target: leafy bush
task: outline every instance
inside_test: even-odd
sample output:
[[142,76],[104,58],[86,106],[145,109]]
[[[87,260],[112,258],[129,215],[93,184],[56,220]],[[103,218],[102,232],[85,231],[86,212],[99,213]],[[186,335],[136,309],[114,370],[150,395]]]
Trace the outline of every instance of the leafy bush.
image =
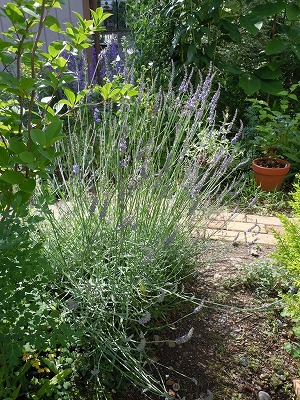
[[[62,1],[56,0],[17,0],[5,3],[0,12],[12,23],[8,32],[2,32],[4,39],[0,39],[0,59],[3,69],[0,73],[1,98],[0,103],[0,251],[0,276],[2,285],[0,295],[1,313],[0,332],[1,363],[0,370],[1,398],[31,398],[38,399],[45,395],[57,398],[62,394],[58,385],[63,384],[65,389],[70,386],[64,379],[74,371],[65,361],[58,367],[58,359],[63,354],[62,347],[76,346],[78,337],[77,330],[69,328],[65,315],[60,308],[59,301],[54,300],[49,292],[49,285],[53,275],[53,269],[41,253],[42,245],[40,239],[34,240],[33,235],[40,223],[40,219],[29,215],[29,205],[35,189],[37,178],[46,181],[49,173],[54,170],[57,153],[54,145],[62,138],[62,107],[66,104],[71,108],[76,107],[86,92],[74,94],[65,84],[73,80],[71,74],[67,74],[67,60],[60,56],[62,51],[80,51],[90,46],[88,39],[94,33],[103,29],[101,22],[109,16],[100,8],[93,12],[93,21],[85,21],[78,15],[78,28],[68,23],[64,32],[56,19],[48,13],[54,8],[59,8]],[[41,33],[44,28],[59,32],[65,36],[66,42],[54,42],[44,49],[40,40]],[[56,93],[61,88],[67,98],[54,105]],[[46,357],[49,352],[61,354],[53,361]],[[51,93],[47,96],[41,96],[45,87]],[[46,74],[42,73],[45,67],[50,67]]]
[[[299,19],[300,9],[298,5],[285,1],[272,2],[268,1],[258,2],[227,2],[204,0],[177,0],[156,2],[140,0],[132,5],[128,6],[128,23],[140,52],[142,63],[146,66],[150,60],[155,62],[155,68],[163,70],[171,59],[175,62],[177,71],[182,73],[184,65],[198,68],[203,72],[212,61],[226,75],[230,75],[237,78],[232,80],[232,92],[237,93],[240,100],[240,93],[236,91],[235,83],[240,86],[248,96],[258,93],[267,93],[271,95],[276,95],[283,90],[283,83],[291,84],[299,80],[297,64],[299,60]],[[287,58],[289,62],[289,73],[284,74]],[[240,105],[236,103],[234,109]]]
[[256,293],[261,296],[275,296],[277,297],[280,293],[288,291],[292,285],[291,278],[287,276],[285,268],[279,265],[274,260],[270,260],[252,264],[241,267],[241,275],[238,279],[238,283],[242,283],[243,285]]
[[281,157],[291,163],[293,173],[295,173],[300,160],[299,136],[300,118],[299,100],[294,92],[299,88],[299,83],[292,86],[289,92],[282,93],[281,99],[272,107],[262,100],[250,99],[253,104],[253,108],[258,112],[259,122],[255,128],[255,135],[252,142],[257,151],[264,157]]
[[[294,184],[294,192],[291,193],[292,199],[290,203],[295,215],[296,219],[293,220],[283,215],[279,215],[285,229],[285,233],[281,235],[277,233],[275,235],[277,239],[277,246],[275,255],[277,260],[286,268],[291,275],[296,289],[291,293],[283,295],[285,306],[283,314],[291,318],[295,325],[294,326],[293,331],[296,337],[300,337],[300,293],[298,289],[300,285],[300,225],[299,221],[300,213],[300,186],[299,181]],[[293,344],[289,344],[287,348],[293,356],[299,357],[299,346]],[[298,180],[300,175],[295,175]]]
[[60,366],[56,366],[54,357],[48,360],[45,354],[57,352],[59,348],[64,347],[75,346],[79,337],[74,328],[70,329],[65,317],[61,311],[58,302],[52,300],[46,289],[49,281],[55,277],[46,259],[41,255],[41,244],[33,240],[31,236],[41,218],[16,215],[8,212],[3,214],[0,223],[0,257],[1,261],[0,270],[1,287],[0,298],[0,337],[1,359],[0,373],[2,389],[0,393],[0,399],[13,398],[28,398],[30,393],[36,393],[36,400],[42,392],[50,394],[56,389],[57,384],[73,371],[73,369],[63,369],[64,363]]

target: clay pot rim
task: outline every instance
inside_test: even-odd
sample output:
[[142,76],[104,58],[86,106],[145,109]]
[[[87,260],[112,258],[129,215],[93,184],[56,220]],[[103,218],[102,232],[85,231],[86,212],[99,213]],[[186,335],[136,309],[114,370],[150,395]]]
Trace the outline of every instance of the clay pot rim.
[[[277,169],[279,168],[268,167],[263,167],[257,164],[256,162],[262,160],[267,160],[271,158],[267,157],[258,157],[252,161],[252,165],[254,165],[259,168],[266,169]],[[276,161],[282,165],[285,165],[285,168],[280,168],[281,169],[290,168],[290,163],[282,159],[278,158],[274,158]]]
[[279,168],[265,167],[258,165],[255,162],[259,160],[265,160],[269,158],[267,157],[260,157],[252,161],[252,167],[253,171],[259,174],[276,176],[274,175],[276,175],[280,176],[285,175],[289,172],[290,168],[290,164],[284,160],[275,158],[277,161],[284,166],[283,168]]

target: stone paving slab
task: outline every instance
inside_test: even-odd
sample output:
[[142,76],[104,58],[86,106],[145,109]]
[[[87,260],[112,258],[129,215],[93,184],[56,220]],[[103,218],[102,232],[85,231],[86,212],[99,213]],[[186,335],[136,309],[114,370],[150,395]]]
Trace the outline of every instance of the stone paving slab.
[[212,239],[236,242],[265,244],[272,245],[276,245],[276,240],[274,236],[274,231],[280,233],[284,233],[284,228],[279,218],[271,216],[261,216],[252,214],[238,213],[231,213],[223,212],[218,214],[214,214],[212,220],[208,223],[207,228],[197,232],[200,236]]
[[247,233],[243,232],[239,232],[222,229],[223,230],[217,230],[208,228],[203,231],[198,231],[201,237],[204,237],[208,239],[218,240],[222,240],[241,243],[256,244],[262,244],[275,245],[276,241],[273,234],[255,234],[248,232]]

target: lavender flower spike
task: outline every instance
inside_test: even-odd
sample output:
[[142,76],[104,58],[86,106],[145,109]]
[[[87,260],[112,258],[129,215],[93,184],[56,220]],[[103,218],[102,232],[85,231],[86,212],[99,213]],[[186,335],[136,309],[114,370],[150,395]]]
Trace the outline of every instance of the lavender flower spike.
[[148,323],[149,322],[151,318],[151,315],[147,310],[142,317],[138,320],[138,322],[140,325],[144,325]]
[[192,338],[194,330],[193,326],[188,332],[188,333],[176,339],[175,342],[177,344],[182,344],[187,342]]
[[76,164],[72,166],[72,171],[74,175],[78,175],[80,171],[80,166]]
[[199,313],[202,308],[203,308],[204,304],[204,300],[202,300],[198,306],[193,310],[193,313]]

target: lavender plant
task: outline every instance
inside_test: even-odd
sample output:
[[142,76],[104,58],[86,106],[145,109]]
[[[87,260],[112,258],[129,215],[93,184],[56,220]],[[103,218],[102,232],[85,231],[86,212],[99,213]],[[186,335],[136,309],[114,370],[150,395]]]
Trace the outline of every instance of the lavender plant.
[[[103,388],[108,384],[115,389],[117,384],[112,377],[131,382],[142,389],[166,396],[163,385],[145,370],[144,362],[150,360],[152,336],[162,315],[169,310],[182,281],[193,273],[194,256],[201,252],[201,241],[192,240],[196,228],[204,227],[212,214],[234,190],[237,183],[240,157],[236,143],[238,131],[232,140],[226,139],[234,124],[225,119],[219,123],[215,119],[215,111],[218,94],[210,94],[214,75],[212,71],[194,90],[190,84],[190,77],[186,76],[179,91],[175,90],[171,80],[167,91],[157,90],[154,83],[140,79],[137,98],[120,99],[117,112],[111,112],[111,100],[106,98],[99,123],[86,108],[80,109],[70,127],[69,135],[58,150],[69,155],[67,168],[63,158],[59,162],[61,181],[53,180],[54,190],[62,199],[56,210],[56,218],[49,216],[49,224],[44,227],[46,240],[45,255],[59,278],[55,282],[57,296],[63,303],[74,324],[84,331],[84,354],[86,365],[84,371],[77,371],[95,389],[95,398],[103,398]],[[172,338],[175,344],[184,343],[192,338],[194,327],[190,327],[184,336]]]

